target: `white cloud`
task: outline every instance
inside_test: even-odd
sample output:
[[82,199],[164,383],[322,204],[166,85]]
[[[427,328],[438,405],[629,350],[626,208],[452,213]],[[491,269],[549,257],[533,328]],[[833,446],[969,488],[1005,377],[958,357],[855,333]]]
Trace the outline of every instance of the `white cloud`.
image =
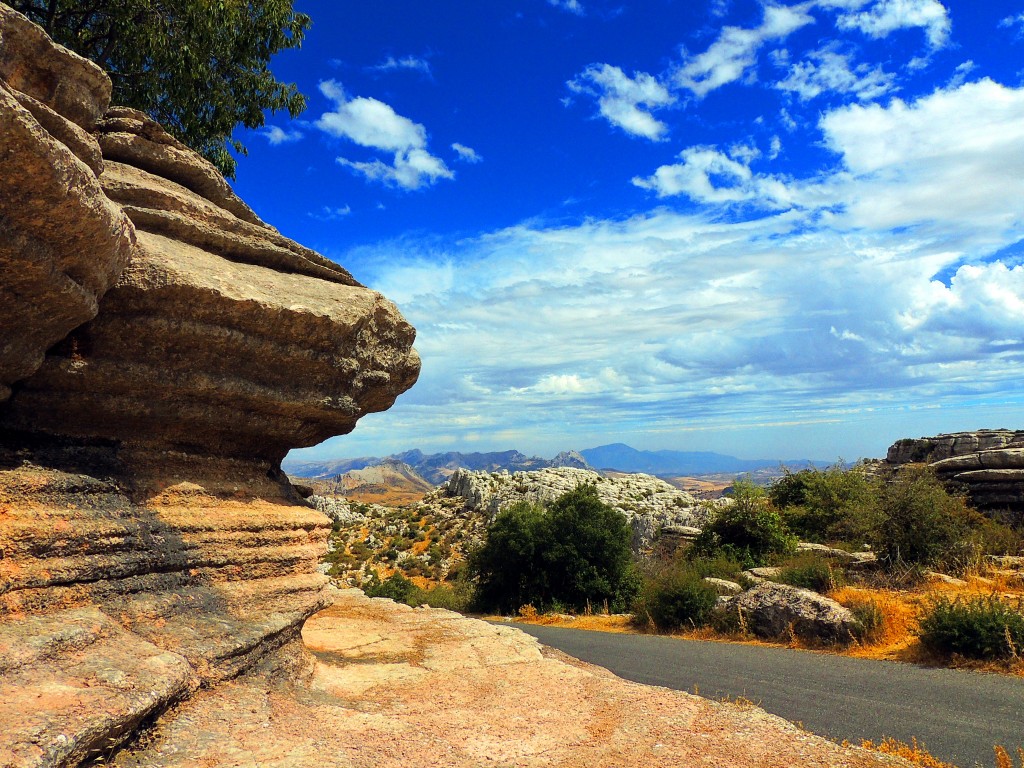
[[874,100],[895,88],[895,75],[884,72],[880,66],[872,67],[866,63],[853,66],[849,56],[827,48],[809,53],[807,60],[794,64],[790,67],[788,76],[774,85],[777,89],[794,93],[804,102],[826,93],[852,93],[861,101]]
[[319,84],[321,92],[334,102],[334,110],[323,114],[315,123],[320,130],[339,138],[344,138],[364,147],[394,152],[393,162],[389,164],[377,159],[366,161],[355,161],[342,157],[336,158],[339,163],[364,175],[367,179],[376,180],[410,190],[419,188],[443,178],[452,179],[454,175],[441,160],[427,152],[427,134],[424,126],[396,113],[390,105],[375,99],[363,97],[349,98],[339,83],[330,79]]
[[999,24],[999,28],[1017,28],[1017,34],[1018,38],[1024,35],[1024,12],[1015,16],[1009,16],[1002,19]]
[[597,97],[600,114],[612,124],[623,129],[628,134],[653,140],[661,140],[667,131],[667,126],[652,116],[650,110],[668,106],[677,100],[653,75],[640,72],[629,78],[620,68],[607,64],[592,64],[573,80],[567,83],[568,87],[575,92]]
[[480,163],[483,159],[474,149],[457,142],[451,145],[451,148],[456,151],[460,160],[470,163]]
[[763,23],[758,28],[748,29],[728,25],[722,29],[718,38],[705,52],[687,58],[675,73],[674,78],[677,87],[688,89],[700,97],[724,85],[740,79],[756,65],[758,51],[766,41],[784,39],[798,29],[814,22],[814,18],[806,12],[810,6],[806,3],[798,6],[765,5]]
[[767,176],[754,174],[749,166],[755,155],[734,151],[731,157],[710,146],[696,146],[684,150],[679,156],[683,162],[659,167],[652,176],[646,178],[636,177],[631,181],[636,186],[656,192],[659,197],[669,197],[684,194],[698,202],[709,204],[735,203],[753,201],[768,207],[783,207],[793,203],[792,195],[784,182]]
[[780,137],[776,135],[771,139],[768,157],[771,160],[775,160],[781,153],[782,149],[782,145]]
[[292,143],[303,139],[303,133],[296,129],[285,130],[277,126],[267,126],[260,132],[272,146],[276,146],[287,143]]
[[868,10],[841,14],[836,21],[840,29],[857,29],[871,37],[878,38],[884,37],[897,30],[908,28],[923,28],[931,47],[938,48],[944,46],[948,39],[951,25],[947,9],[937,0],[877,0]]
[[424,59],[413,56],[407,56],[396,58],[393,56],[388,56],[383,62],[370,68],[370,69],[382,72],[400,70],[406,70],[417,71],[429,76],[431,73],[430,63]]
[[550,5],[580,16],[585,15],[585,10],[582,4],[577,0],[547,0]]

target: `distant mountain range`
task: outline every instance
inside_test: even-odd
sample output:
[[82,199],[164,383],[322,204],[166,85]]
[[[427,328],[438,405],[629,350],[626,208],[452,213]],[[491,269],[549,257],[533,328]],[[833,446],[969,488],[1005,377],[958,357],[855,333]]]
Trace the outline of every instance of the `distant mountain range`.
[[766,468],[777,468],[781,463],[789,467],[803,468],[809,465],[826,466],[829,462],[815,461],[807,459],[741,459],[733,456],[710,452],[690,452],[667,450],[649,451],[637,450],[621,442],[584,450],[579,452],[591,466],[597,469],[612,469],[624,472],[639,472],[658,476],[695,475],[751,472]]
[[492,471],[527,471],[550,467],[575,467],[585,469],[605,469],[631,473],[641,472],[661,476],[686,476],[729,473],[741,474],[784,464],[801,468],[811,464],[824,467],[825,462],[796,459],[787,460],[773,459],[748,460],[711,452],[642,451],[620,443],[578,451],[565,451],[550,459],[528,456],[518,451],[460,453],[456,452],[426,454],[416,449],[384,457],[366,457],[307,462],[285,459],[283,469],[293,476],[330,480],[353,470],[360,470],[387,462],[397,462],[407,465],[424,478],[435,485],[443,482],[458,468]]

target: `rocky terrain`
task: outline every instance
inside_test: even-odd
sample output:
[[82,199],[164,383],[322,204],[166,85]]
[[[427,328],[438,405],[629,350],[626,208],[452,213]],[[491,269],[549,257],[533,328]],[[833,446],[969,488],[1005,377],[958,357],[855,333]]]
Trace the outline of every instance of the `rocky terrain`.
[[445,496],[462,498],[467,510],[481,512],[492,518],[502,509],[518,501],[526,501],[543,504],[582,484],[591,484],[595,486],[602,501],[625,515],[633,530],[633,549],[639,552],[649,547],[660,528],[675,526],[701,526],[710,514],[711,507],[700,503],[690,494],[652,476],[641,474],[633,474],[610,478],[593,471],[571,468],[549,468],[531,472],[495,473],[456,470],[440,490]]
[[1003,429],[944,434],[933,437],[898,440],[887,452],[886,463],[890,465],[913,463],[928,463],[940,477],[957,489],[965,489],[973,506],[982,511],[1015,524],[1024,523],[1024,431]]
[[0,767],[67,768],[99,762],[125,766],[395,766],[696,764],[875,766],[884,759],[831,744],[762,713],[632,684],[548,655],[521,634],[443,612],[417,611],[330,590],[316,566],[326,548],[330,519],[302,502],[279,467],[285,452],[352,429],[362,414],[387,408],[419,375],[412,328],[383,296],[358,284],[344,269],[278,234],[254,215],[210,165],[140,113],[110,105],[110,80],[103,71],[54,44],[37,28],[0,2],[0,521]]

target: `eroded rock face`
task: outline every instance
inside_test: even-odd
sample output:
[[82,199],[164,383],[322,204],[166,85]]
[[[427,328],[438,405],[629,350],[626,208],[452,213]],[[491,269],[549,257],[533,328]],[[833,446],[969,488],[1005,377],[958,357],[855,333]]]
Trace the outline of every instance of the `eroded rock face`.
[[174,140],[148,118],[134,110],[114,109],[98,124],[104,155],[103,188],[133,219],[138,239],[131,263],[106,297],[100,315],[52,349],[37,374],[25,382],[0,419],[6,428],[20,432],[107,439],[214,456],[257,457],[278,462],[290,448],[316,444],[332,435],[348,433],[363,414],[386,409],[416,380],[420,364],[413,348],[414,330],[387,299],[357,283],[344,269],[278,234],[262,222],[234,195],[210,164]]
[[1012,523],[1020,522],[1024,517],[1024,432],[1004,429],[945,434],[934,437],[902,440],[896,442],[888,451],[886,462],[893,465],[927,462],[938,475],[955,489],[966,491],[972,504],[978,509]]
[[594,471],[567,467],[552,468],[513,473],[476,471],[457,469],[440,489],[442,496],[463,498],[467,510],[482,512],[491,520],[502,509],[523,500],[541,504],[549,502],[582,484],[594,484],[602,501],[623,514],[633,529],[633,550],[639,552],[649,547],[658,531],[665,527],[703,525],[710,514],[709,508],[699,504],[693,496],[649,475],[635,474],[612,478],[605,477]]
[[49,41],[41,30],[0,2],[0,252],[0,403],[9,397],[11,385],[29,376],[41,365],[45,351],[98,312],[98,302],[127,265],[135,231],[124,212],[105,197],[97,177],[103,167],[98,143],[89,132],[110,101],[110,80],[98,67]]

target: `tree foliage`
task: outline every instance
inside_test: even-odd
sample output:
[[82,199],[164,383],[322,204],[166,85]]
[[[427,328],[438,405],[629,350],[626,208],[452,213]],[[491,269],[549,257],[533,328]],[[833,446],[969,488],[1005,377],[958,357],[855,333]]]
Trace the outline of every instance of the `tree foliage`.
[[824,470],[810,469],[792,472],[785,468],[783,475],[770,486],[769,494],[772,504],[781,512],[783,519],[791,530],[805,540],[819,542],[834,541],[865,542],[879,522],[875,501],[881,484],[871,479],[859,468],[847,469],[839,462]]
[[478,579],[477,598],[482,608],[513,611],[525,605],[543,608],[559,605],[581,611],[589,604],[596,607],[607,601],[612,608],[624,608],[636,590],[636,579],[632,566],[630,545],[631,531],[623,515],[601,502],[593,486],[581,486],[557,498],[547,509],[525,502],[517,503],[499,514],[489,528],[486,543],[472,556],[471,567]]
[[734,503],[719,510],[694,541],[690,551],[692,557],[705,557],[724,554],[734,558],[747,567],[764,565],[773,557],[788,554],[794,551],[797,541],[789,532],[764,490],[747,481],[737,481],[734,485],[732,494]]
[[227,147],[245,155],[245,146],[232,138],[232,131],[239,123],[251,129],[264,125],[264,110],[287,110],[293,118],[305,108],[305,99],[294,84],[279,83],[267,66],[276,52],[299,47],[311,22],[308,16],[293,11],[292,0],[22,0],[12,3],[16,9],[43,27],[53,39],[98,64],[110,73],[114,87],[113,102],[146,111],[176,137],[212,161],[226,176],[233,177],[236,163]]

